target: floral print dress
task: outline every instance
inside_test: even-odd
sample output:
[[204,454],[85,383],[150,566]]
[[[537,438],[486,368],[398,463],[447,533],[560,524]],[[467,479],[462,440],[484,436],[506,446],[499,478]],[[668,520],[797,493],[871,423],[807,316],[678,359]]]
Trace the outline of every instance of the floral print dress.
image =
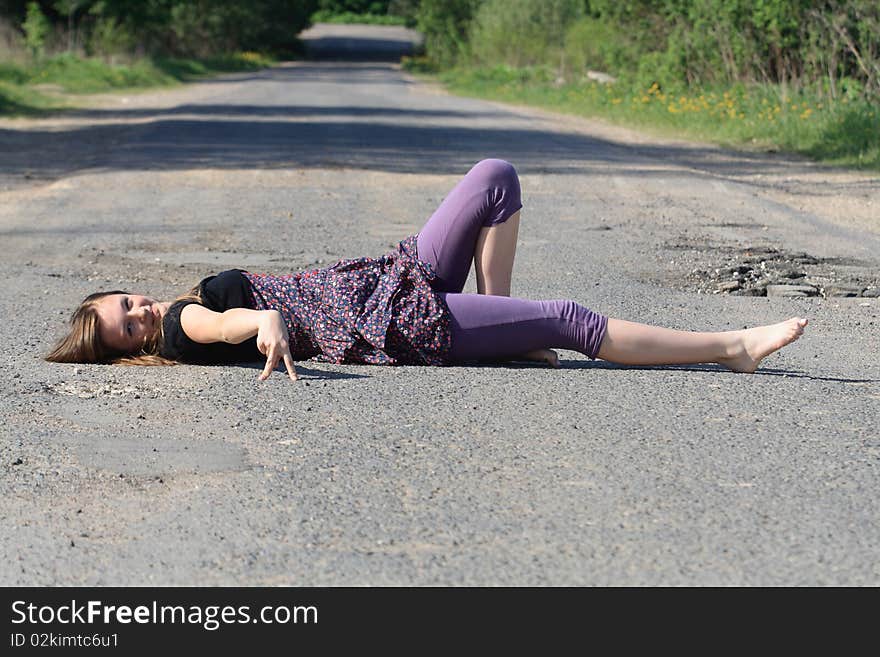
[[448,365],[451,345],[450,318],[448,307],[430,285],[437,276],[430,264],[417,257],[417,234],[401,241],[394,250],[380,257],[342,260],[328,267],[279,276],[269,274],[241,272],[250,285],[254,308],[259,310],[274,309],[280,312],[288,328],[291,353],[295,361],[311,358],[325,362],[400,365]]

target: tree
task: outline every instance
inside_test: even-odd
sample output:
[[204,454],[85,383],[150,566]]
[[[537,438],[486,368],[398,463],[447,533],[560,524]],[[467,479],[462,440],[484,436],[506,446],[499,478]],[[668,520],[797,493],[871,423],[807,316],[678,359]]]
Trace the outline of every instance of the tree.
[[27,10],[26,17],[22,25],[25,35],[25,40],[27,47],[31,53],[32,57],[39,58],[44,54],[45,46],[45,40],[49,33],[51,28],[50,22],[42,12],[39,5],[35,2],[30,2],[27,6]]
[[72,52],[76,46],[77,34],[75,19],[75,15],[80,9],[84,9],[86,5],[91,4],[90,0],[56,0],[54,6],[57,12],[67,16],[68,24],[68,51]]

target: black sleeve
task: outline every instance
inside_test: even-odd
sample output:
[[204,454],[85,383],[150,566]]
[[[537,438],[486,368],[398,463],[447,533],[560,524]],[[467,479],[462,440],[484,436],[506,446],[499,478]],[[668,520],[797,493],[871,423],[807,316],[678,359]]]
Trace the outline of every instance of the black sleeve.
[[[180,314],[185,306],[196,302],[184,300],[173,304],[163,319],[164,338],[161,353],[163,357],[182,362],[198,364],[214,364],[236,362],[252,362],[265,360],[265,356],[260,353],[256,346],[256,336],[238,344],[229,344],[220,342],[208,344],[197,343],[186,334],[181,325]],[[207,278],[200,283],[200,290],[204,306],[219,313],[237,307],[252,307],[247,280],[241,275],[240,270],[229,270]]]
[[200,284],[201,293],[205,306],[217,312],[222,312],[231,308],[254,308],[250,290],[250,285],[239,269],[232,269],[204,279]]

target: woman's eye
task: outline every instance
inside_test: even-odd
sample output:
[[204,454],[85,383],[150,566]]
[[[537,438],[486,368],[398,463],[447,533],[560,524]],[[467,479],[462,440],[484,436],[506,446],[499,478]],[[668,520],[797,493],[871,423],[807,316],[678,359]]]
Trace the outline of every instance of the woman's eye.
[[131,324],[128,324],[127,327],[128,335],[131,336],[132,334],[132,328]]

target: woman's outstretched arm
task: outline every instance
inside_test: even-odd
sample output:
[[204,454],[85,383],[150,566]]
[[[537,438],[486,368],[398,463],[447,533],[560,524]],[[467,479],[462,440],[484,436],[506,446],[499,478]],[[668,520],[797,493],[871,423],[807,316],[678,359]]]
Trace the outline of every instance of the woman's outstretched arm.
[[288,329],[279,311],[275,310],[257,310],[242,308],[234,308],[221,313],[214,312],[198,304],[188,304],[181,312],[181,325],[184,331],[192,340],[202,343],[224,342],[238,344],[256,335],[257,347],[267,358],[266,366],[259,376],[260,380],[265,380],[275,368],[280,360],[284,361],[289,376],[293,381],[298,379],[290,350]]
[[221,313],[213,311],[199,304],[188,304],[181,312],[181,326],[188,337],[196,342],[206,344],[220,342],[239,344],[256,335],[259,329],[260,322],[266,314],[278,311],[263,311],[244,308],[233,308]]

